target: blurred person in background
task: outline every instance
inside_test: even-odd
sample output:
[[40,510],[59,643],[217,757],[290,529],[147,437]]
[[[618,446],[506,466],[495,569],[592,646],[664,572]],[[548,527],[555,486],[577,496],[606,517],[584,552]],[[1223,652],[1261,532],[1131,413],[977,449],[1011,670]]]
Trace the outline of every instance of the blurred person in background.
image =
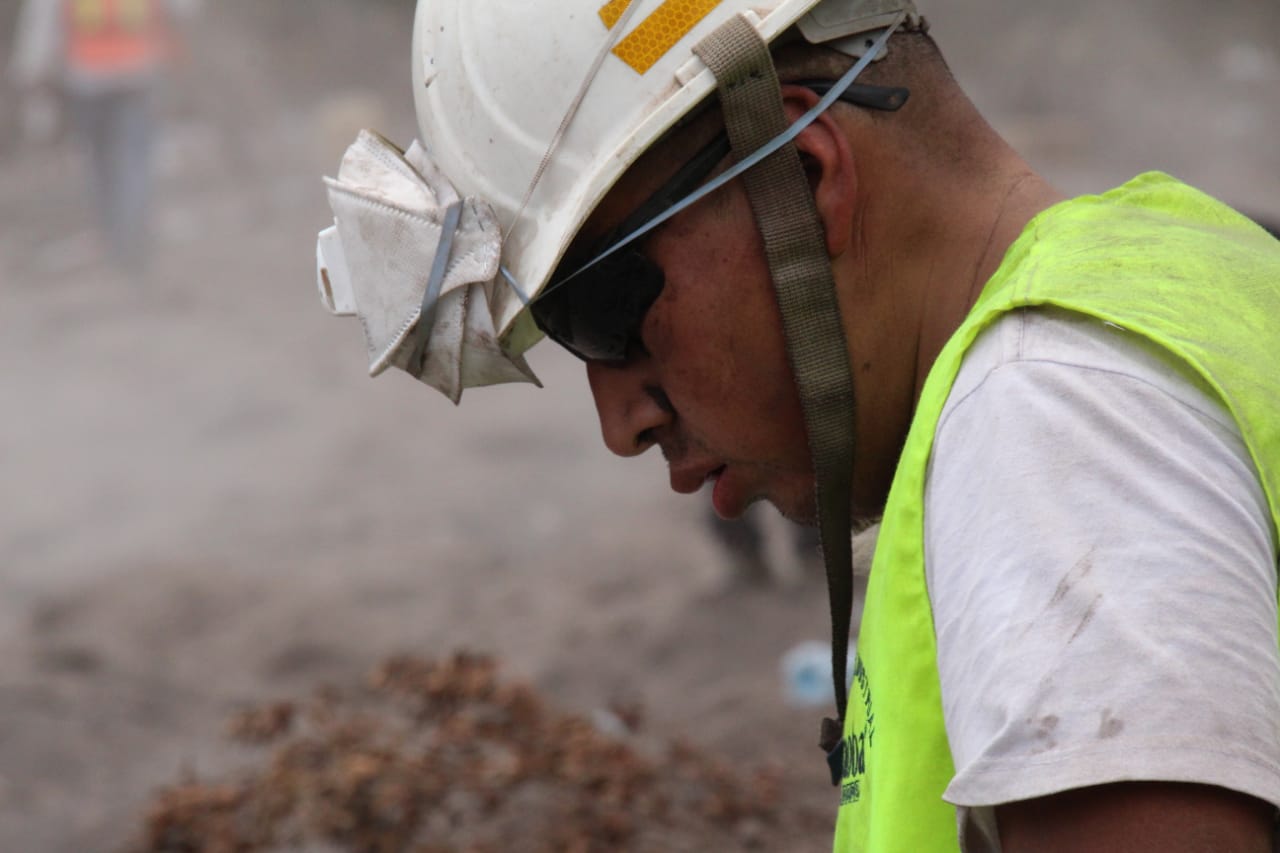
[[765,503],[754,504],[738,519],[721,519],[709,502],[703,510],[703,526],[718,556],[719,574],[729,583],[751,585],[794,585],[811,571],[821,573],[820,541],[815,529],[791,522]]
[[152,156],[157,128],[156,95],[166,67],[179,50],[175,20],[194,11],[199,0],[25,0],[18,22],[9,73],[21,96],[24,133],[32,142],[46,142],[52,137],[58,96],[65,98],[73,131],[83,145],[87,156],[93,206],[109,259],[125,271],[139,272],[145,267],[149,248],[149,214],[153,167]]

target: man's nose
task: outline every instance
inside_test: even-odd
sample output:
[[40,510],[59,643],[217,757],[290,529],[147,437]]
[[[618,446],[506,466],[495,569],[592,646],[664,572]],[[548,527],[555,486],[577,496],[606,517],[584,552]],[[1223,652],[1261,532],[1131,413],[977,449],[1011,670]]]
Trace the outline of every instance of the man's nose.
[[601,424],[603,438],[607,447],[617,455],[627,457],[641,454],[657,441],[656,430],[674,422],[675,414],[658,383],[648,358],[632,359],[618,365],[589,362],[587,366],[588,378]]

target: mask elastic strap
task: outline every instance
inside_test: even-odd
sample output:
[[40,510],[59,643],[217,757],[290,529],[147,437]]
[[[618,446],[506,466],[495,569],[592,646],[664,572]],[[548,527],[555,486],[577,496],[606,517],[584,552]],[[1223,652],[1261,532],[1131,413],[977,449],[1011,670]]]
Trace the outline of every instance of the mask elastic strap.
[[509,237],[511,231],[519,221],[581,106],[602,65],[615,46],[640,4],[637,0],[627,0],[627,5],[617,20],[610,29],[609,35],[594,59],[551,140],[529,184],[515,215],[503,236],[504,240]]
[[422,301],[419,315],[412,335],[414,346],[408,363],[411,374],[421,374],[424,368],[431,333],[433,329],[439,296],[447,273],[449,257],[460,220],[464,202],[460,200],[453,203],[446,210],[427,286]]

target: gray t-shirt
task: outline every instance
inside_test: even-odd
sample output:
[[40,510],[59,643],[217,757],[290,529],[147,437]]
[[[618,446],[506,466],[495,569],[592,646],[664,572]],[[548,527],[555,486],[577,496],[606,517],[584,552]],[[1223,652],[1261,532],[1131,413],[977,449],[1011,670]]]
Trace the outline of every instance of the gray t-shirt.
[[1230,414],[1199,376],[1141,336],[1101,321],[1055,309],[1026,309],[1004,316],[973,344],[943,411],[928,472],[925,506],[926,573],[936,628],[944,717],[957,773],[943,797],[958,807],[962,848],[969,853],[999,851],[993,806],[1087,786],[1134,780],[1193,782],[1225,787],[1280,805],[1280,648],[1277,643],[1277,555],[1269,509],[1253,464]]

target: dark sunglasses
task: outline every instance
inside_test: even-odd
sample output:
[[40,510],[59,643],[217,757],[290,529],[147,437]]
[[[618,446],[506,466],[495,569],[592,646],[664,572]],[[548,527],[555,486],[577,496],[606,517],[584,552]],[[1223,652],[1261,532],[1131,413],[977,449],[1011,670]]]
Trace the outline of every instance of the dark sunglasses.
[[[665,286],[663,270],[645,255],[639,242],[607,255],[609,249],[685,198],[706,180],[732,149],[727,134],[722,131],[626,218],[576,258],[598,259],[563,275],[560,269],[529,308],[539,328],[550,338],[584,361],[620,363],[643,349],[640,333],[645,315]],[[907,88],[853,84],[838,99],[863,108],[892,112],[900,109],[910,96]],[[833,81],[807,80],[794,82],[822,96],[830,90]]]

